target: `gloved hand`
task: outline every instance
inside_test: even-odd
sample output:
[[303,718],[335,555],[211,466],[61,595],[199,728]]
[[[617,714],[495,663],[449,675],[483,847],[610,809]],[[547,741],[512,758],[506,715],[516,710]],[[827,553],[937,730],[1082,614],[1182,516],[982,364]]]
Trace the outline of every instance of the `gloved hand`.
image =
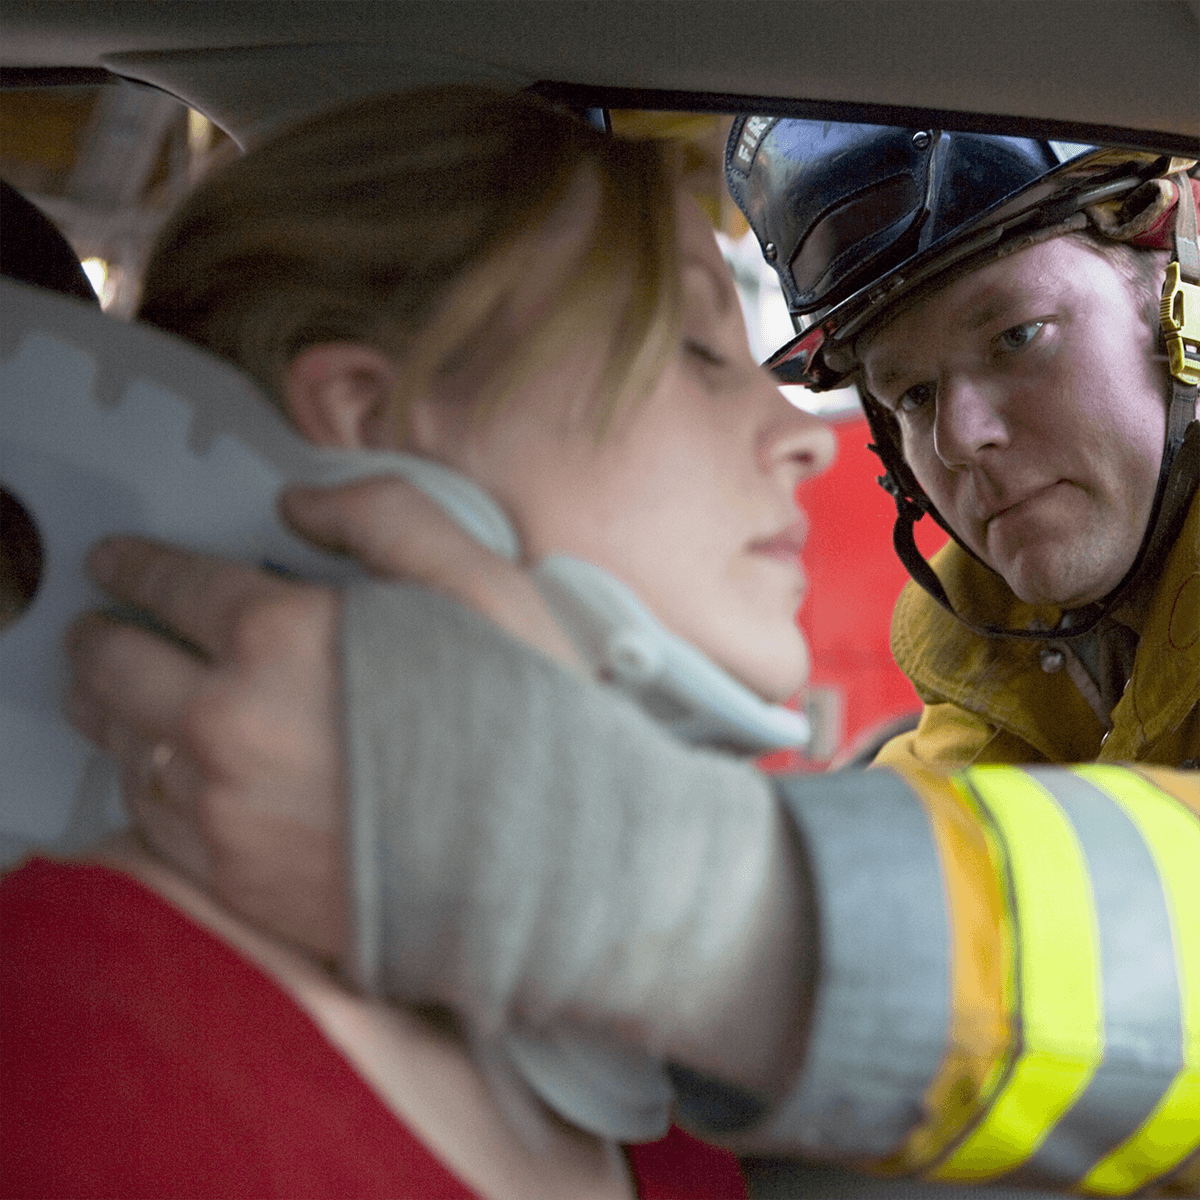
[[[70,649],[76,672],[68,707],[78,727],[122,761],[130,806],[153,848],[250,921],[326,959],[355,958],[360,978],[402,998],[461,1003],[484,1030],[514,1022],[532,1032],[571,1011],[697,1067],[758,1089],[786,1076],[794,1049],[783,1052],[804,955],[802,880],[768,786],[748,765],[673,743],[624,702],[423,590],[365,586],[347,601],[345,674],[353,792],[354,938],[346,935],[343,823],[346,766],[342,757],[337,665],[339,598],[334,592],[142,541],[111,543],[93,562],[97,578],[114,596],[149,612],[186,645],[94,615],[75,628]],[[298,531],[327,546],[355,553],[376,573],[439,587],[564,662],[575,657],[524,573],[477,546],[416,490],[393,479],[289,497],[284,514]]]
[[[97,549],[90,562],[95,579],[116,599],[140,610],[156,621],[163,635],[96,613],[83,618],[69,634],[68,650],[74,673],[66,709],[75,725],[121,764],[125,800],[139,828],[155,850],[248,920],[322,958],[339,960],[344,950],[343,761],[338,673],[339,595],[329,588],[297,583],[238,564],[137,539],[118,539]],[[353,555],[381,577],[414,579],[450,593],[567,664],[578,660],[522,571],[480,547],[421,492],[391,476],[331,489],[298,489],[283,498],[283,515],[298,532],[317,543]]]

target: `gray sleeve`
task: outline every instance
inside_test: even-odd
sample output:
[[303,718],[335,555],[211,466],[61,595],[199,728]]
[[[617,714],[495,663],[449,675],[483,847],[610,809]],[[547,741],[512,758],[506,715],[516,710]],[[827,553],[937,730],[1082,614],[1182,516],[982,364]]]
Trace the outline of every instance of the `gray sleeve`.
[[706,991],[744,968],[745,927],[763,922],[763,887],[779,869],[780,811],[766,780],[745,761],[682,745],[660,731],[625,699],[557,665],[458,605],[422,588],[367,584],[348,593],[344,609],[343,665],[350,785],[350,864],[359,983],[369,990],[402,999],[436,998],[460,1006],[485,1027],[502,1025],[519,1005],[526,1022],[596,1002],[618,1023],[645,997],[670,1014],[646,1019],[647,1037],[670,1038],[664,1024],[702,1023]]
[[[870,1163],[904,1152],[904,1168],[956,1185],[1011,1175],[1024,1183],[1071,1187],[1090,1171],[1162,1173],[1195,1151],[1195,1136],[1167,1110],[1182,1068],[1185,1027],[1172,928],[1200,929],[1192,866],[1200,849],[1194,778],[1155,781],[1122,768],[973,767],[954,777],[886,769],[769,781],[744,762],[674,742],[620,696],[562,669],[459,606],[420,589],[368,584],[346,600],[344,665],[351,793],[351,861],[361,982],[392,998],[449,1002],[485,1033],[566,1023],[619,1031],[673,1064],[681,1116],[700,1130],[752,1151],[811,1161]],[[804,1048],[767,1106],[744,1061],[773,1053],[789,1020]],[[1143,1140],[1158,1157],[1129,1159]],[[713,1106],[710,1079],[728,1085]]]
[[899,774],[878,770],[777,777],[772,781],[797,835],[812,892],[810,938],[821,960],[802,1010],[805,1040],[802,1068],[774,1104],[684,1067],[672,1069],[680,1120],[695,1131],[745,1149],[781,1152],[822,1161],[884,1157],[909,1131],[944,1054],[950,990],[947,911],[939,861],[930,826],[918,796]]
[[765,1142],[823,1160],[883,1157],[909,1133],[945,1054],[951,1011],[950,919],[937,844],[919,794],[899,775],[883,769],[779,778],[777,788],[801,835],[815,893],[821,969],[812,1004],[803,1072],[762,1131]]

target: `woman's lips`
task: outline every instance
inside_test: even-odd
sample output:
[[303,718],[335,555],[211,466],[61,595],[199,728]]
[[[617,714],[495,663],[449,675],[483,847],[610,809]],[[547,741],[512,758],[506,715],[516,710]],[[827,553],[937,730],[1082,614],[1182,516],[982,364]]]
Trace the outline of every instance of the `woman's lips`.
[[802,518],[772,536],[752,543],[749,548],[751,552],[794,563],[798,562],[799,557],[807,539],[808,531],[808,521]]

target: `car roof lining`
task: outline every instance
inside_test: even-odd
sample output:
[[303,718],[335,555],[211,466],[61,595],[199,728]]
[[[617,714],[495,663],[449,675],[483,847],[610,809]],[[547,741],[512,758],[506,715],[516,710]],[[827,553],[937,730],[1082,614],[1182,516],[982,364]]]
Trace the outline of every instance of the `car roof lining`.
[[1107,140],[1194,152],[1200,120],[1200,36],[1196,0],[1094,0],[1086,5],[1002,0],[968,4],[955,0],[721,0],[572,0],[571,4],[523,0],[203,0],[179,5],[147,0],[45,4],[42,0],[6,0],[0,19],[0,66],[28,69],[105,69],[164,88],[211,116],[236,136],[310,112],[318,95],[322,106],[372,91],[451,79],[490,79],[518,86],[544,81],[624,98],[629,107],[684,107],[733,112],[753,107],[848,119],[927,124],[1041,133],[1074,140]]
[[[1146,131],[1129,127],[1031,117],[1016,117],[886,104],[841,102],[787,97],[642,88],[609,88],[543,79],[529,84],[481,70],[472,77],[474,82],[527,87],[552,101],[574,108],[734,114],[748,112],[814,119],[1021,136],[1078,143],[1115,145],[1193,157],[1200,153],[1195,139],[1183,134]],[[169,85],[154,79],[153,63],[130,57],[128,67],[137,74],[122,74],[108,68],[55,67],[41,68],[0,68],[0,90],[138,84],[159,88],[203,113],[242,144],[280,119],[293,120],[303,115],[303,106],[280,106],[277,84],[271,84],[266,111],[254,119],[255,108],[241,91],[229,109],[215,101],[211,75],[207,71],[193,88],[175,74]],[[322,108],[392,86],[416,86],[446,82],[466,82],[472,76],[451,72],[441,73],[411,64],[399,83],[392,74],[356,91],[330,96],[312,108]]]

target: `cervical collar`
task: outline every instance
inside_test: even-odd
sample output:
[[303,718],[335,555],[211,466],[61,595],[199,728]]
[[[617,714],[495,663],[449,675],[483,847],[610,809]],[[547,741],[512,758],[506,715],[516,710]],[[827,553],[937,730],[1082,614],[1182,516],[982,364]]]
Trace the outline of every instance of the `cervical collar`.
[[[92,543],[111,534],[136,533],[343,586],[362,576],[355,563],[315,550],[284,527],[275,513],[275,496],[288,483],[333,484],[380,473],[399,474],[433,497],[477,540],[512,561],[518,558],[517,539],[499,507],[471,481],[411,455],[320,450],[303,441],[239,371],[195,347],[157,330],[116,321],[88,305],[6,281],[0,285],[0,425],[4,432],[0,482],[29,517],[40,544],[42,571],[31,604],[0,635],[0,738],[7,751],[0,784],[0,833],[10,858],[40,844],[68,853],[125,824],[116,767],[75,732],[60,712],[64,630],[78,616],[107,602],[86,576],[83,562]],[[598,674],[682,739],[752,754],[805,743],[809,726],[801,714],[763,702],[690,645],[666,630],[625,584],[586,561],[554,554],[532,572],[552,611]],[[622,1140],[647,1140],[666,1131],[671,1093],[660,1063],[640,1052],[565,1029],[532,1038],[515,1033],[476,1045],[481,1065],[519,1090],[529,1087],[560,1113],[595,1133]]]

